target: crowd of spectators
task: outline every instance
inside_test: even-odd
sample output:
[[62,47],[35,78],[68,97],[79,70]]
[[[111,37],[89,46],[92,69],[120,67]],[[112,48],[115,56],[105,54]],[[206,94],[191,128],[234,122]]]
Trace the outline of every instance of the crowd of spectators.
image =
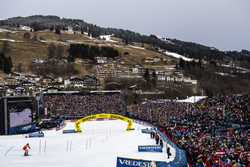
[[55,115],[74,116],[81,117],[93,114],[104,113],[112,113],[124,115],[147,122],[162,128],[168,133],[168,137],[181,148],[185,150],[192,166],[199,167],[205,166],[214,167],[219,166],[228,167],[232,166],[237,167],[250,167],[250,95],[217,96],[204,99],[196,103],[187,103],[170,100],[158,100],[152,101],[148,100],[139,104],[128,106],[126,112],[126,106],[124,96],[119,93],[112,93],[108,94],[68,94],[44,95],[44,106],[49,115]]
[[120,93],[107,93],[103,94],[93,93],[89,93],[87,94],[48,94],[44,95],[43,100],[44,105],[45,115],[52,116],[76,117],[82,117],[94,114],[103,113],[123,113],[125,110],[125,105],[123,97]]
[[190,163],[194,166],[228,166],[250,167],[250,95],[235,95],[233,96],[218,96],[204,99],[197,103],[181,103],[174,101],[146,101],[140,104],[129,107],[129,111],[132,116],[152,123],[163,128],[167,131],[170,138],[181,148],[186,150],[187,154],[190,159]]

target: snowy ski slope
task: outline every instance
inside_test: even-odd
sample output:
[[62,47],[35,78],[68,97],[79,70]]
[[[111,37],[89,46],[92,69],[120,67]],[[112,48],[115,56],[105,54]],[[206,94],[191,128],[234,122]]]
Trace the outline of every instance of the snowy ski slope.
[[[125,131],[127,124],[119,120],[106,120],[104,121],[90,121],[81,125],[84,132],[75,134],[62,134],[62,130],[57,131],[53,130],[45,131],[45,138],[25,138],[25,135],[4,136],[0,136],[0,166],[3,167],[58,167],[56,166],[65,167],[74,167],[78,166],[91,167],[115,167],[117,156],[140,159],[149,160],[165,161],[168,162],[173,161],[175,154],[175,150],[171,147],[172,156],[168,160],[165,152],[165,148],[163,149],[163,153],[139,153],[137,150],[138,145],[155,145],[155,141],[151,139],[149,134],[142,134],[140,130],[146,128],[149,126],[135,123],[135,131]],[[32,149],[30,151],[31,156],[25,157],[23,155],[22,146],[27,143],[29,143]],[[68,122],[64,129],[73,129],[74,125],[72,122]]]

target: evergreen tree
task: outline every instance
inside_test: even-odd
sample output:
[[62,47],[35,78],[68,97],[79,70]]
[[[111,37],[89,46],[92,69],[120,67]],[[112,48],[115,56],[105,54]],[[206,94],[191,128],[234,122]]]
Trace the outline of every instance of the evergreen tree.
[[145,72],[143,76],[146,81],[149,82],[150,80],[150,78],[149,69],[145,69]]
[[9,58],[6,58],[6,63],[4,68],[4,72],[8,74],[11,73],[11,70],[13,66],[11,57],[7,57]]
[[152,83],[154,87],[156,87],[157,81],[157,76],[155,70],[154,70],[152,74]]
[[55,29],[55,33],[59,35],[61,34],[61,29],[58,25]]
[[4,73],[8,74],[11,73],[12,66],[13,66],[12,62],[11,57],[6,57],[4,53],[2,51],[0,54],[0,71],[1,69]]
[[50,44],[48,47],[48,59],[51,59],[55,58],[56,54],[56,46],[54,44]]
[[54,31],[54,26],[52,26],[48,29],[52,32]]

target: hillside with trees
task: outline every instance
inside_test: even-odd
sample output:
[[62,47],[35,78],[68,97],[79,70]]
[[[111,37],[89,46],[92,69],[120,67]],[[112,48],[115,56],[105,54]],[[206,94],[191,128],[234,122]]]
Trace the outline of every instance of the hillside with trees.
[[[238,51],[221,51],[213,47],[210,47],[195,43],[191,42],[185,42],[180,40],[167,38],[163,39],[158,38],[154,35],[144,35],[128,30],[119,29],[113,28],[106,28],[91,24],[79,19],[73,19],[61,18],[57,16],[50,16],[34,15],[36,16],[22,17],[16,17],[5,20],[0,21],[0,25],[17,26],[23,25],[32,27],[34,31],[49,29],[52,30],[57,30],[58,33],[60,29],[61,30],[66,30],[70,26],[76,31],[86,32],[93,37],[98,37],[101,35],[108,35],[112,34],[116,37],[122,39],[126,44],[135,42],[138,43],[143,43],[152,45],[156,49],[163,49],[183,55],[187,57],[198,59],[215,60],[228,60],[226,61],[234,60],[239,61],[243,60],[246,61],[250,61],[250,52],[246,50]],[[247,63],[244,64],[247,65]]]
[[[147,91],[157,91],[166,92],[156,96],[164,98],[167,97],[183,97],[195,94],[203,94],[211,96],[217,94],[232,94],[246,92],[250,92],[250,53],[248,50],[234,51],[221,51],[215,48],[191,42],[185,42],[177,39],[161,38],[154,35],[145,35],[127,30],[112,28],[105,28],[92,24],[87,23],[81,20],[61,18],[56,16],[39,16],[19,17],[12,18],[0,21],[0,27],[9,31],[0,32],[0,70],[7,74],[14,72],[32,73],[39,76],[55,78],[60,77],[67,78],[72,76],[97,75],[98,66],[103,66],[97,63],[96,57],[105,57],[108,63],[115,65],[109,68],[117,67],[116,72],[132,74],[134,69],[141,70],[141,78],[118,78],[121,76],[110,77],[103,79],[104,89],[122,89],[131,90],[133,97],[133,89],[130,87],[135,85],[136,89]],[[174,80],[169,84],[159,87],[159,79],[161,71],[165,71],[172,69],[173,74],[163,74],[175,78],[180,76],[185,79],[187,78],[197,81],[197,85],[188,84]],[[182,55],[191,60],[189,61],[172,57],[166,53],[166,51]],[[111,41],[101,39],[100,35],[112,35]],[[24,30],[20,30],[22,26],[32,27],[30,31]],[[104,70],[100,68],[100,72],[105,71],[113,75],[114,71]],[[149,94],[142,98],[151,98]]]
[[93,60],[91,61],[95,62],[95,57],[101,57],[114,58],[119,56],[119,52],[115,49],[111,47],[104,46],[98,47],[100,46],[93,46],[85,44],[71,44],[69,50],[68,62],[72,62],[77,58]]

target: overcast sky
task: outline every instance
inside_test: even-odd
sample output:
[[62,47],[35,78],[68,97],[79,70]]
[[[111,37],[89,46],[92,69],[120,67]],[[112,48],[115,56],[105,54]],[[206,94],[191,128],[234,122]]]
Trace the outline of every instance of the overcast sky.
[[246,49],[250,50],[250,0],[0,0],[0,18],[2,19],[17,16],[27,16],[36,14],[51,15],[57,15],[62,17],[84,19],[85,21],[106,27],[123,28],[146,34],[152,34],[189,41],[197,42],[218,48],[224,50],[237,50]]

